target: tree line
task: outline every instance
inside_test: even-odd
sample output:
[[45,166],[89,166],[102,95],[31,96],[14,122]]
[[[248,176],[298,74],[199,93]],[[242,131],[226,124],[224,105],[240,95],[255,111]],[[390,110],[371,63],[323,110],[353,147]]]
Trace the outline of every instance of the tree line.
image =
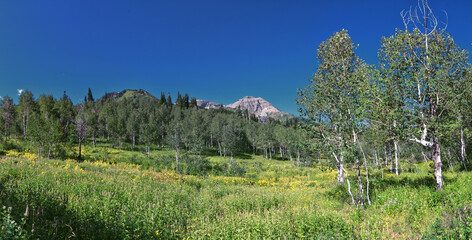
[[0,129],[4,139],[8,140],[12,136],[24,140],[34,147],[39,157],[56,158],[63,158],[65,148],[78,144],[77,158],[81,158],[81,147],[84,142],[88,142],[95,147],[98,140],[108,143],[114,148],[128,148],[133,151],[138,143],[141,150],[149,157],[152,147],[169,148],[175,152],[175,160],[178,165],[180,155],[184,152],[197,155],[206,154],[215,154],[227,157],[233,162],[233,155],[241,153],[262,153],[268,159],[279,158],[300,163],[302,157],[306,156],[306,151],[301,147],[304,141],[296,120],[290,120],[286,122],[271,119],[268,123],[260,123],[256,116],[240,109],[235,111],[224,109],[199,109],[194,98],[189,98],[188,93],[183,96],[179,93],[174,103],[169,93],[167,97],[162,93],[160,99],[152,97],[126,98],[111,98],[106,94],[102,99],[95,101],[90,90],[82,103],[74,105],[66,93],[59,99],[44,94],[35,99],[31,91],[23,91],[20,95],[18,105],[14,103],[12,98],[5,96],[0,102]]

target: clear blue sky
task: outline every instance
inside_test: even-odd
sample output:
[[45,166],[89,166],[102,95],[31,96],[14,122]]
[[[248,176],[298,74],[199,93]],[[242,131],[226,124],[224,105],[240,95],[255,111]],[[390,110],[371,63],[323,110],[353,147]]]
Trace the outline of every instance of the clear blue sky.
[[[64,89],[75,103],[81,102],[90,86],[96,99],[108,92],[142,88],[159,97],[161,91],[171,92],[174,100],[178,91],[203,99],[229,104],[246,95],[259,96],[269,101],[284,112],[297,113],[295,101],[297,89],[308,85],[308,80],[316,70],[316,50],[319,44],[335,32],[344,28],[348,30],[354,42],[360,45],[357,53],[369,63],[376,64],[380,37],[393,35],[396,28],[403,28],[400,11],[416,5],[416,0],[323,1],[313,0],[252,0],[226,1],[188,0],[145,1],[123,0],[104,1],[88,0],[30,0],[0,0],[0,96],[13,96],[17,104],[17,89],[30,89],[36,97],[44,93],[60,97]],[[446,20],[442,10],[448,13],[448,30],[461,47],[470,50],[472,41],[472,0],[430,0],[430,5],[441,19]]]

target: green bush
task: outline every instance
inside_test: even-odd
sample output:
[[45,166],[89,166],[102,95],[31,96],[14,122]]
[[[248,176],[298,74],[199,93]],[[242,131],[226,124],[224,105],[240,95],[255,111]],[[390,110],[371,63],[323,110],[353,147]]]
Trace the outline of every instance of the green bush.
[[442,218],[438,218],[423,235],[422,240],[445,239],[472,239],[472,211],[471,207],[463,207],[463,208],[455,210],[452,214],[444,213]]
[[244,177],[246,173],[246,169],[241,165],[235,162],[230,162],[232,163],[226,164],[224,171],[226,176],[240,177]]
[[26,222],[24,218],[23,218],[19,221],[12,217],[12,208],[10,207],[3,206],[1,210],[0,211],[0,240],[12,239],[27,239],[29,238],[28,233],[24,228]]

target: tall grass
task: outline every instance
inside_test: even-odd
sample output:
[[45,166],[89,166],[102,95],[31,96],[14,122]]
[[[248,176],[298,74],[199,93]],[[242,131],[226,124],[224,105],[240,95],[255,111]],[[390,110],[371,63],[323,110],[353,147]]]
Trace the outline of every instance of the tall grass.
[[[270,161],[256,155],[235,160],[245,172],[241,175],[224,174],[229,158],[212,157],[208,159],[212,166],[219,166],[223,169],[202,175],[177,174],[172,162],[165,163],[166,151],[155,151],[153,163],[148,166],[138,161],[145,159],[138,152],[133,159],[133,152],[105,149],[93,150],[87,147],[84,153],[90,159],[82,162],[39,159],[21,153],[0,159],[0,207],[6,206],[0,215],[4,229],[13,229],[8,235],[5,230],[1,231],[0,238],[6,236],[33,239],[63,239],[75,237],[81,239],[304,239],[417,239],[423,236],[429,239],[433,236],[456,237],[451,233],[460,232],[458,236],[465,239],[472,232],[470,214],[472,199],[472,173],[445,173],[446,184],[443,192],[434,191],[434,181],[424,166],[420,164],[418,173],[404,173],[398,178],[386,173],[383,179],[378,171],[372,168],[371,189],[372,206],[351,206],[344,185],[336,185],[336,172],[328,167],[297,167],[287,161]],[[8,221],[15,224],[5,225]]]

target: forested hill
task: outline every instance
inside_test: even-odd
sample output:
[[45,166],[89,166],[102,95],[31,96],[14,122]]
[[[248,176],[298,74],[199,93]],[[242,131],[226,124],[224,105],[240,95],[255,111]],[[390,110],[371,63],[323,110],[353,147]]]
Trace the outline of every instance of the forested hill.
[[[267,122],[271,119],[276,119],[285,122],[294,119],[294,115],[287,113],[281,111],[269,102],[259,97],[246,96],[229,105],[220,104],[205,100],[199,100],[191,99],[187,93],[183,97],[179,92],[175,104],[182,102],[182,104],[194,107],[209,109],[210,108],[220,108],[222,107],[234,111],[244,111],[244,115],[253,115],[262,122]],[[134,90],[130,89],[126,89],[120,92],[115,92],[105,93],[98,101],[102,103],[108,99],[114,99],[120,101],[125,99],[129,100],[134,99],[148,99],[158,101],[161,103],[173,101],[172,100],[169,93],[166,98],[166,96],[162,91],[160,99],[154,96],[145,90],[141,89]]]
[[103,102],[107,99],[111,98],[116,99],[131,99],[148,98],[153,99],[157,101],[158,99],[154,96],[148,92],[142,89],[134,90],[128,89],[126,89],[120,92],[115,92],[107,93],[97,101]]

